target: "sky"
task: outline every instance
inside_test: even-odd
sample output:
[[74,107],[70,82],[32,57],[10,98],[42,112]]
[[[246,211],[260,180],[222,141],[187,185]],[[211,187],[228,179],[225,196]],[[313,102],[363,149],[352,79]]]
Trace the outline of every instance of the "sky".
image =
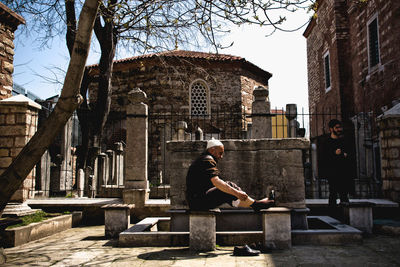
[[[226,43],[234,42],[234,46],[218,51],[221,53],[239,56],[273,74],[269,82],[269,92],[271,108],[285,108],[286,104],[297,104],[298,112],[308,111],[307,74],[306,40],[303,34],[305,27],[295,32],[282,32],[278,31],[267,37],[268,31],[264,28],[257,26],[233,27],[230,34],[226,36]],[[42,77],[54,78],[55,74],[63,80],[63,72],[68,68],[69,57],[64,36],[56,37],[48,47],[42,47],[31,38],[21,33],[21,25],[15,33],[14,82],[43,99],[59,94],[63,85],[49,82]],[[299,11],[287,16],[286,28],[302,25],[309,20],[310,13]],[[98,64],[98,54],[90,53],[87,64]]]

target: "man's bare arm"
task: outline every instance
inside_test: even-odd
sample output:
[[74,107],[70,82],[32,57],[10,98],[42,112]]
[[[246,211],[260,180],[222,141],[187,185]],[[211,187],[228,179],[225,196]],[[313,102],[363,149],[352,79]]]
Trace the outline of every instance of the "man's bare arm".
[[243,201],[247,199],[248,197],[248,195],[244,192],[236,189],[232,187],[224,181],[222,180],[217,176],[216,176],[212,178],[211,177],[211,181],[214,186],[220,190],[224,192],[232,195],[236,197],[240,200]]

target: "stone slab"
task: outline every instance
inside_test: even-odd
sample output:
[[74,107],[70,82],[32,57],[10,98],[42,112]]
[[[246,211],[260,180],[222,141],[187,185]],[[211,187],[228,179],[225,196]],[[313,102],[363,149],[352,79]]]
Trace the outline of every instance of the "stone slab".
[[6,229],[2,234],[2,241],[4,247],[12,247],[21,245],[53,234],[72,228],[73,224],[72,225],[73,220],[72,218],[73,214],[67,214],[69,215],[56,216],[58,217],[48,219],[44,221],[30,224],[30,225],[18,227],[10,229]]

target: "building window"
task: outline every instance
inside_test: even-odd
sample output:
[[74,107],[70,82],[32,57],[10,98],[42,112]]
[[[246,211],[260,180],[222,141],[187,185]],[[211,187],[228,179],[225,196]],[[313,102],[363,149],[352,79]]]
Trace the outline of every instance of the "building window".
[[330,63],[330,59],[329,52],[326,52],[324,55],[324,63],[325,81],[325,90],[326,92],[330,90],[331,88],[331,78]]
[[380,63],[379,43],[378,24],[378,19],[376,14],[368,23],[368,51],[369,67],[370,69],[374,67]]
[[202,80],[196,80],[191,84],[190,89],[190,105],[191,115],[194,116],[201,116],[208,115],[209,113],[209,92],[207,84]]

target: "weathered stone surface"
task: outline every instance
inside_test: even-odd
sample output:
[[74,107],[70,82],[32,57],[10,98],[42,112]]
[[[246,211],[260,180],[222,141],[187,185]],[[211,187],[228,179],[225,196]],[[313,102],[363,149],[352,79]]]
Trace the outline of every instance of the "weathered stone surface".
[[189,221],[189,227],[190,231],[189,238],[189,246],[190,250],[199,251],[211,251],[215,250],[216,244],[216,219],[214,214],[203,212],[205,213],[190,214]]
[[2,67],[5,72],[6,70],[6,73],[11,73],[9,74],[13,73],[14,67],[12,63],[5,61],[3,61],[3,65]]
[[290,214],[290,210],[286,208],[277,207],[273,207],[263,211],[263,235],[264,239],[263,242],[265,246],[269,248],[286,249],[291,247],[291,229]]
[[72,227],[72,215],[71,214],[67,215],[63,215],[34,224],[19,227],[4,231],[3,236],[2,236],[6,247],[12,247],[21,245],[26,243],[32,241],[54,234],[70,228]]
[[[328,113],[336,113],[347,119],[350,114],[358,114],[362,112],[373,112],[379,114],[384,106],[390,107],[392,101],[400,98],[400,90],[398,90],[400,82],[400,76],[398,59],[400,55],[398,47],[400,40],[400,24],[397,13],[400,7],[400,1],[387,1],[371,0],[366,4],[361,4],[356,1],[325,1],[319,5],[315,18],[311,21],[304,34],[307,39],[308,86],[310,113],[326,111]],[[378,20],[379,42],[379,63],[374,66],[370,66],[368,24],[375,16]],[[324,57],[329,52],[330,62],[330,68],[331,90],[325,90],[325,80]],[[316,129],[321,134],[325,126],[323,120],[313,120],[312,136],[316,136]]]
[[[261,198],[266,197],[271,189],[276,191],[277,205],[293,208],[305,208],[305,195],[302,159],[302,150],[308,147],[308,141],[302,139],[274,140],[276,139],[262,140],[222,140],[225,146],[225,156],[218,164],[223,180],[230,180],[236,183],[251,196],[257,198]],[[192,141],[182,142],[172,141],[167,143],[167,164],[166,176],[171,180],[171,204],[172,208],[186,208],[187,206],[185,199],[186,181],[186,174],[191,162],[206,148],[206,142],[198,141]]]
[[11,164],[12,160],[12,158],[10,157],[1,157],[0,160],[0,168],[6,168]]

